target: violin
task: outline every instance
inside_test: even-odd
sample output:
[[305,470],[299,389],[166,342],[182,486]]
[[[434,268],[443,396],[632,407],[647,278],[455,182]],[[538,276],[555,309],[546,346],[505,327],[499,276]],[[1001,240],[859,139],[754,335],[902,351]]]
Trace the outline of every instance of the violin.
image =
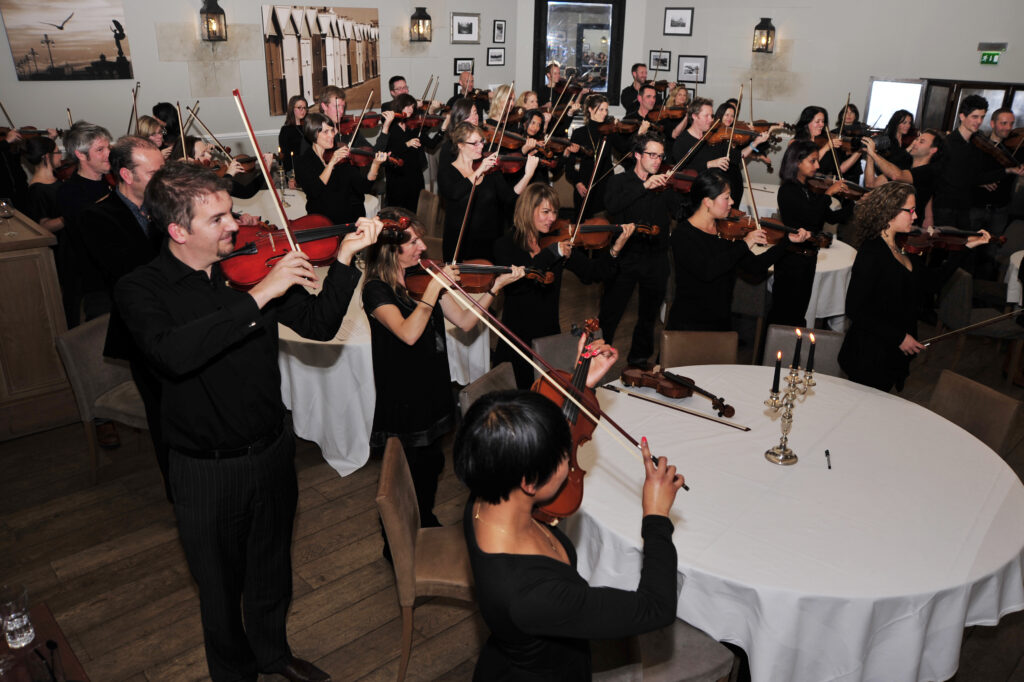
[[556,93],[561,94],[567,94],[571,97],[579,94],[583,88],[583,86],[577,83],[571,85],[568,80],[562,79],[550,87]]
[[[582,503],[585,470],[581,469],[577,460],[577,454],[579,447],[590,440],[597,424],[580,411],[576,405],[568,400],[544,377],[534,383],[530,390],[544,396],[560,407],[569,424],[571,436],[571,445],[569,453],[569,472],[563,487],[552,501],[533,510],[533,517],[541,522],[551,524],[574,513]],[[585,385],[591,360],[581,355],[571,374],[562,370],[555,370],[551,372],[584,406],[592,414],[600,414],[600,407],[595,391]],[[591,342],[599,327],[598,319],[588,319],[585,323],[585,346]]]
[[[355,167],[360,168],[369,166],[374,160],[376,153],[374,150],[368,147],[349,147],[349,156],[339,163],[346,163]],[[335,147],[324,151],[323,161],[325,165],[329,162],[335,152],[339,147]],[[405,164],[403,160],[389,155],[386,162],[397,167],[401,167]]]
[[[897,233],[894,240],[902,253],[918,255],[928,253],[932,248],[950,251],[957,251],[966,248],[968,238],[982,236],[980,232],[961,230],[953,228],[931,228],[930,232],[916,229],[906,233]],[[1006,240],[1005,234],[998,237],[991,237],[989,244],[1004,244]]]
[[[716,220],[716,227],[719,237],[733,241],[742,239],[752,231],[758,228],[758,224],[754,221],[752,217],[737,209],[733,208],[727,217]],[[790,227],[779,221],[768,218],[762,218],[758,221],[767,234],[768,245],[775,245],[784,239],[788,239],[788,235],[797,233],[799,228]],[[797,248],[829,248],[833,240],[832,235],[824,232],[815,233],[806,241],[802,243],[790,243],[790,246]]]
[[[34,126],[22,126],[15,129],[18,134],[24,139],[30,139],[35,137],[48,135],[47,129],[43,128],[38,128]],[[6,137],[13,129],[9,127],[0,127],[0,138]],[[62,129],[57,129],[57,136],[62,137],[64,132]]]
[[1021,147],[1022,142],[1024,142],[1024,127],[1023,127],[1013,129],[1008,137],[1003,140],[1003,145],[1006,147],[1011,149],[1013,154],[1016,154],[1017,150]]
[[649,80],[644,84],[654,88],[656,92],[660,93],[664,92],[669,89],[670,86],[675,84],[667,80]]
[[[689,192],[693,182],[695,181],[698,175],[698,171],[694,169],[683,169],[672,172],[666,184],[655,188],[650,191],[660,192],[670,188],[674,189],[678,192],[685,193]],[[673,167],[664,162],[659,169],[660,174],[668,173]]]
[[527,139],[524,135],[505,130],[502,134],[498,132],[498,128],[489,124],[484,124],[483,128],[483,136],[486,142],[490,144],[496,140],[500,140],[499,146],[503,149],[516,150],[520,149]]
[[626,121],[620,120],[618,121],[610,117],[605,122],[598,124],[597,129],[600,135],[608,135],[613,133],[624,134],[632,134],[636,132],[640,126],[641,122],[637,120],[632,120]]
[[732,406],[725,403],[723,399],[697,386],[692,379],[667,371],[646,371],[638,369],[626,369],[620,378],[624,386],[636,386],[654,388],[656,392],[669,398],[678,399],[692,396],[695,392],[709,398],[719,417],[732,418],[735,414],[735,410]]
[[[497,172],[504,174],[514,174],[522,171],[525,166],[527,156],[520,154],[503,154],[498,156],[496,164],[486,171],[486,174]],[[553,159],[540,158],[537,164],[553,170],[557,165],[557,161]],[[473,166],[474,170],[479,169],[484,159],[482,158],[474,161]]]
[[402,113],[395,113],[395,121],[402,121],[408,129],[413,130],[421,128],[432,128],[442,125],[445,115],[429,114],[425,114],[420,111],[408,116]]
[[681,120],[687,113],[687,106],[673,106],[667,107],[663,106],[655,109],[647,114],[647,120],[654,122],[658,122],[664,120]]
[[[606,219],[598,217],[591,217],[588,222],[580,225],[575,241],[572,246],[587,249],[601,249],[609,247],[622,232],[622,224],[610,224]],[[554,223],[549,233],[539,235],[538,244],[542,250],[552,244],[572,240],[573,226],[568,220],[562,219]],[[659,226],[636,225],[634,233],[650,236],[656,236],[661,233]]]
[[[807,178],[806,185],[813,192],[819,194],[823,194],[838,181],[834,178],[820,174],[816,174]],[[871,190],[849,180],[841,179],[842,188],[837,194],[857,201]]]
[[[513,272],[511,266],[498,266],[484,259],[472,259],[452,264],[458,268],[460,286],[468,293],[479,294],[489,292],[492,288],[497,276]],[[415,266],[406,270],[405,275],[405,286],[410,295],[418,299],[422,296],[432,279],[421,266]],[[554,283],[555,278],[554,273],[536,268],[526,266],[524,278],[545,285]]]
[[971,141],[974,146],[984,152],[1004,168],[1014,168],[1023,164],[1018,160],[1004,148],[1002,144],[998,144],[992,141],[989,136],[978,133],[971,136]]
[[[255,225],[239,225],[234,241],[242,244],[221,260],[221,267],[229,282],[241,289],[248,289],[262,281],[279,259],[291,250],[285,232],[266,222]],[[288,222],[296,245],[300,244],[314,266],[329,264],[336,257],[342,237],[358,230],[355,223],[335,225],[325,215],[311,214]],[[410,221],[407,217],[396,220],[387,220],[378,238],[378,242],[400,244],[410,241],[408,229]]]
[[[844,133],[841,137],[834,135],[830,136],[832,141],[840,141],[840,145],[835,149],[843,151],[846,155],[861,151],[862,147],[861,141],[864,135],[858,134],[848,134]],[[813,141],[818,145],[819,149],[829,144],[829,136],[823,134],[816,137]]]

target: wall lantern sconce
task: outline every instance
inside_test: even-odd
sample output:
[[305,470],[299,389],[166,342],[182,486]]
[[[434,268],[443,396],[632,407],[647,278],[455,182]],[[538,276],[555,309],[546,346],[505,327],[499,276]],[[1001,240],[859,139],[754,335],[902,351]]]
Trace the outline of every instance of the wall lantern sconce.
[[410,21],[410,42],[430,42],[432,38],[432,24],[430,15],[427,13],[424,7],[416,7],[415,11],[412,15]]
[[226,41],[227,37],[227,31],[224,11],[220,7],[216,0],[204,0],[203,6],[200,12],[201,34],[202,40],[211,42]]
[[755,26],[753,38],[752,52],[759,53],[773,53],[774,49],[775,33],[775,28],[770,18],[761,18],[759,23]]

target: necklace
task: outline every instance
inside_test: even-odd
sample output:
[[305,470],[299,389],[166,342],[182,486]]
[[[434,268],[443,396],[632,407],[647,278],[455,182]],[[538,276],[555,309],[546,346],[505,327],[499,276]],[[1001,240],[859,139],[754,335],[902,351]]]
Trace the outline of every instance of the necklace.
[[[473,519],[478,521],[495,529],[506,536],[512,537],[512,534],[505,529],[498,525],[490,522],[482,518],[479,513],[480,505],[478,501],[474,507]],[[531,519],[535,526],[547,542],[555,554],[559,555],[558,548],[551,534],[543,528],[541,524],[535,519]]]

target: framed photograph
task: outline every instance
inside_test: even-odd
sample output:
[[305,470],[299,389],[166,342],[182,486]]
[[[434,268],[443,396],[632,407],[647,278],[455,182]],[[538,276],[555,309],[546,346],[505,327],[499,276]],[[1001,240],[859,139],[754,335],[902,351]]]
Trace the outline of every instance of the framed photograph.
[[692,8],[665,8],[663,35],[677,35],[688,36],[692,35],[694,9]]
[[650,71],[670,71],[671,67],[671,52],[669,51],[650,50],[648,69]]
[[487,66],[505,66],[505,48],[501,48],[489,47],[487,53]]
[[475,66],[475,58],[454,58],[454,76],[459,77],[463,71],[469,71],[474,74]]
[[706,83],[707,56],[701,56],[679,55],[678,60],[677,81],[688,83]]
[[506,20],[494,20],[493,25],[493,29],[492,42],[500,44],[504,44],[505,42]]
[[480,44],[480,13],[469,13],[451,12],[451,44]]

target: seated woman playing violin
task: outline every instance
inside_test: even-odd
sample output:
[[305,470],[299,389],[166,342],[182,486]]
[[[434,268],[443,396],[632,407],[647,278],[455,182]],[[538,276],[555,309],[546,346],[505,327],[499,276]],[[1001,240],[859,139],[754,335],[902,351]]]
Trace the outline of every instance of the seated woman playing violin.
[[54,171],[60,164],[61,152],[57,150],[55,140],[45,136],[37,136],[24,142],[22,146],[22,160],[31,172],[24,211],[29,217],[51,232],[56,232],[63,229],[64,221],[57,203],[57,191],[60,185]]
[[[634,232],[634,224],[623,225],[618,230],[608,224],[605,234],[612,249],[603,249],[597,257],[589,259],[584,248],[573,248],[568,237],[572,226],[558,220],[559,203],[556,191],[547,185],[532,183],[517,200],[514,217],[514,232],[500,237],[495,244],[495,264],[522,266],[553,273],[553,281],[547,284],[531,278],[525,278],[507,287],[501,322],[529,345],[533,339],[560,333],[559,306],[562,274],[565,269],[571,271],[584,283],[604,281],[617,271],[616,257]],[[499,344],[494,356],[494,364],[511,360],[519,388],[528,388],[533,382],[533,368],[504,344]]]
[[727,331],[732,329],[732,299],[738,270],[762,275],[784,254],[787,243],[800,243],[807,240],[811,233],[802,229],[757,256],[752,251],[752,246],[768,244],[768,234],[743,215],[750,229],[739,239],[740,230],[730,230],[730,208],[733,204],[729,180],[719,171],[712,169],[699,173],[687,196],[689,203],[687,221],[678,225],[670,237],[675,268],[675,298],[665,326],[670,330]]
[[[376,399],[370,442],[370,448],[382,448],[390,436],[400,437],[409,462],[423,526],[440,526],[433,512],[437,479],[443,467],[443,453],[440,440],[454,425],[454,406],[446,347],[445,318],[464,330],[470,330],[478,321],[470,310],[462,308],[448,296],[442,297],[443,287],[431,278],[419,300],[413,299],[406,286],[406,270],[417,266],[426,249],[421,237],[423,230],[415,215],[401,208],[386,208],[378,217],[386,224],[406,218],[408,240],[400,244],[393,240],[376,243],[366,251],[366,279],[362,292],[363,307],[369,319]],[[514,267],[513,272],[497,277],[490,291],[480,302],[489,307],[502,287],[522,277],[523,269]],[[458,282],[458,267],[447,266],[443,272]]]
[[335,127],[325,115],[313,113],[306,116],[303,126],[303,134],[311,146],[295,161],[295,173],[296,181],[306,194],[306,211],[327,216],[335,223],[350,223],[365,215],[365,194],[370,192],[388,153],[382,151],[372,154],[372,158],[363,156],[359,162],[350,162],[351,151],[346,145],[335,149]]
[[[608,639],[635,635],[667,626],[675,620],[677,559],[672,539],[673,525],[668,515],[684,478],[662,458],[653,463],[645,438],[641,444],[646,477],[643,487],[642,530],[644,549],[642,574],[636,591],[591,587],[576,571],[577,556],[571,541],[556,527],[544,526],[532,518],[533,509],[557,497],[567,480],[572,440],[566,418],[554,402],[537,393],[508,391],[486,394],[470,407],[457,434],[453,452],[455,471],[471,492],[464,514],[464,529],[480,612],[491,632],[477,662],[473,680],[502,681],[545,681],[588,680],[592,677],[589,639]],[[596,353],[587,383],[593,387],[609,364],[600,347],[585,352]]]
[[[846,313],[852,324],[846,335],[838,358],[840,366],[851,380],[885,391],[902,389],[909,372],[910,358],[926,348],[917,339],[918,305],[922,291],[937,291],[959,265],[965,252],[956,250],[940,267],[926,268],[923,258],[911,259],[899,246],[900,237],[912,230],[917,204],[913,185],[901,182],[891,182],[874,189],[854,209],[856,255],[846,299]],[[989,233],[983,231],[966,239],[965,248],[973,248],[989,242]]]
[[165,144],[166,132],[164,124],[157,119],[151,116],[144,115],[139,117],[136,128],[135,135],[146,138],[155,144],[160,150],[165,160],[169,159],[173,150],[172,146]]

